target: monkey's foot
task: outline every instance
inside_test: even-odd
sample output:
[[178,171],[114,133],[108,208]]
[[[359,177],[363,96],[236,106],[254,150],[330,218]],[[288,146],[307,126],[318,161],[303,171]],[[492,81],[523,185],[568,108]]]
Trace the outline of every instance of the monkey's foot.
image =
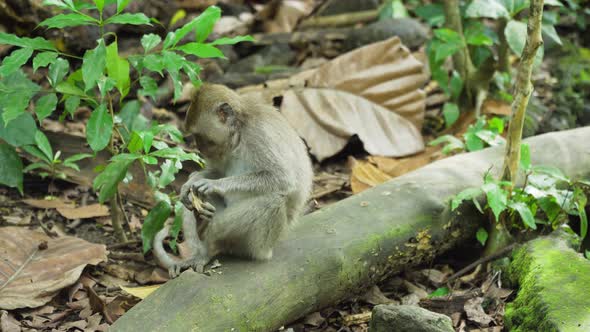
[[182,271],[188,268],[192,268],[195,272],[200,273],[204,273],[204,267],[210,262],[210,258],[206,256],[196,256],[174,264],[168,268],[168,271],[170,278],[175,278],[179,276]]

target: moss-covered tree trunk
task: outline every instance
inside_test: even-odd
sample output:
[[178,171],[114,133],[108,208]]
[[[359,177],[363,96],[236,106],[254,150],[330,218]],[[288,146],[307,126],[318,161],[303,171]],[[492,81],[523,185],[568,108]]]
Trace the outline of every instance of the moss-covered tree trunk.
[[[221,258],[222,267],[210,276],[201,275],[190,271],[167,283],[124,315],[112,326],[111,331],[275,331],[280,327],[309,313],[338,302],[368,287],[390,274],[429,260],[438,254],[468,239],[474,239],[474,232],[483,218],[474,208],[467,206],[456,214],[449,212],[449,198],[466,188],[480,186],[483,174],[492,166],[495,177],[501,173],[503,148],[492,148],[478,152],[460,155],[442,160],[306,216],[277,247],[273,259],[267,262],[252,262]],[[548,134],[527,140],[533,152],[533,163],[559,167],[572,178],[590,175],[590,145],[579,143],[590,141],[590,127],[574,130]]]

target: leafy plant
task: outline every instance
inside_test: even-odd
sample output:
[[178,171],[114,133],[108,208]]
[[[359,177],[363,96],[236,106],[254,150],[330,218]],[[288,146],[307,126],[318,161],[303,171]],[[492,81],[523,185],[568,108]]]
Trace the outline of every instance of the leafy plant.
[[[435,3],[416,8],[415,14],[434,27],[434,36],[427,46],[427,53],[432,76],[449,99],[442,109],[447,126],[451,126],[458,118],[460,106],[475,110],[479,117],[482,103],[488,94],[489,84],[499,72],[509,74],[509,56],[510,52],[518,56],[522,56],[527,34],[526,23],[519,20],[519,14],[530,3],[526,0],[474,0],[465,5],[460,5],[459,1],[449,1],[442,3]],[[556,20],[551,19],[551,14],[547,14],[542,27],[544,35],[561,45],[561,41],[554,27]],[[454,68],[449,75],[444,63],[449,57],[453,57]],[[545,1],[546,6],[563,6],[559,1]],[[543,59],[543,48],[537,54],[537,64]],[[484,20],[494,20],[495,25],[484,24]],[[505,100],[510,98],[503,89],[501,95]],[[493,54],[498,54],[498,59],[494,58]]]
[[[580,235],[583,239],[587,235],[588,227],[588,218],[585,211],[587,203],[587,198],[582,188],[586,182],[578,182],[570,180],[557,168],[545,166],[532,166],[530,160],[530,151],[528,145],[522,145],[521,158],[521,165],[525,173],[525,185],[521,188],[513,188],[511,182],[497,180],[488,173],[484,174],[484,184],[478,188],[469,188],[454,196],[451,201],[451,209],[455,210],[465,201],[471,201],[482,214],[489,213],[497,224],[502,220],[508,221],[509,225],[503,225],[508,229],[537,229],[537,225],[546,225],[553,228],[568,221],[568,215],[579,216],[580,224]],[[488,233],[484,228],[480,228],[476,235],[478,241],[484,245],[488,238]],[[480,201],[481,197],[485,198],[483,206]],[[505,214],[506,218],[500,219],[501,214]]]
[[[74,162],[88,155],[77,155],[61,160],[59,151],[54,155],[48,141],[38,129],[33,116],[26,111],[31,101],[35,102],[34,114],[38,122],[53,115],[62,104],[60,119],[73,114],[78,107],[84,105],[92,110],[86,129],[87,142],[94,153],[107,149],[113,156],[92,183],[100,202],[110,201],[114,228],[121,241],[126,238],[121,226],[120,213],[112,212],[121,210],[118,188],[119,183],[129,180],[128,171],[132,165],[137,164],[144,171],[157,200],[168,208],[152,209],[146,220],[146,230],[143,234],[144,248],[149,249],[153,236],[169,216],[173,206],[178,207],[177,196],[163,193],[163,189],[173,181],[183,162],[189,160],[202,164],[201,158],[165,142],[182,143],[182,135],[174,126],[151,123],[139,114],[140,103],[133,99],[136,95],[155,99],[158,87],[157,79],[168,76],[174,84],[174,101],[182,95],[182,76],[186,76],[197,88],[201,83],[199,73],[201,69],[191,58],[224,58],[223,53],[216,46],[254,40],[248,35],[207,41],[215,23],[219,20],[221,13],[219,7],[211,6],[200,15],[179,28],[166,34],[165,38],[152,33],[141,36],[142,53],[125,56],[120,55],[118,42],[115,33],[105,33],[105,27],[114,24],[143,25],[148,26],[159,22],[141,13],[124,12],[131,0],[95,0],[91,1],[45,0],[42,4],[56,7],[64,12],[40,22],[41,27],[61,29],[78,26],[97,26],[101,34],[94,48],[86,50],[82,58],[59,51],[52,42],[40,37],[28,38],[0,32],[0,43],[15,46],[15,50],[3,60],[0,66],[0,123],[0,158],[3,172],[16,177],[0,176],[0,184],[16,187],[22,192],[22,164],[16,149],[21,149],[40,160],[28,166],[24,171],[41,170],[50,175],[62,175],[57,169],[61,166],[77,169]],[[33,70],[47,68],[46,78],[50,87],[43,89],[25,75],[20,68],[32,58]],[[146,166],[160,164],[160,171],[148,171]],[[105,6],[116,8],[113,15],[107,17]],[[193,34],[195,41],[183,42],[189,34]],[[81,62],[80,69],[73,70],[71,64]]]
[[451,135],[443,135],[428,143],[430,146],[434,146],[444,144],[442,151],[444,155],[463,151],[467,150],[468,152],[480,150],[487,146],[496,146],[505,144],[505,140],[501,135],[503,132],[505,127],[505,123],[503,119],[495,116],[487,121],[484,116],[477,119],[476,123],[469,126],[463,137],[463,141],[456,137]]

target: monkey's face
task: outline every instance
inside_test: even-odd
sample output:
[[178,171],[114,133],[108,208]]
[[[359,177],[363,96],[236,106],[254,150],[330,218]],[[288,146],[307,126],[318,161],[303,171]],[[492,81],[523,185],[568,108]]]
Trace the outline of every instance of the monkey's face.
[[[212,85],[205,84],[194,96],[191,105],[188,110],[185,122],[185,130],[194,137],[197,147],[204,156],[208,159],[222,159],[227,152],[231,151],[235,138],[235,114],[234,110],[230,104],[235,102],[235,96],[228,96],[228,92],[235,95],[232,91],[222,86]],[[234,97],[233,101],[228,101],[230,97]]]

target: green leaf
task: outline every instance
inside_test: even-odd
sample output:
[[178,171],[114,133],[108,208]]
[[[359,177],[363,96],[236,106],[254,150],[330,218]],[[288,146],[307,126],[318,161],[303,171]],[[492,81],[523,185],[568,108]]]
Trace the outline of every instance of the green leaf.
[[588,229],[588,218],[584,207],[577,203],[575,203],[580,219],[580,236],[583,240],[586,237]]
[[171,239],[169,243],[170,247],[175,252],[177,247],[177,242],[178,236],[182,227],[183,221],[183,211],[184,211],[182,202],[178,201],[175,203],[174,210],[175,214],[174,221],[170,229],[169,236],[170,234]]
[[64,108],[65,112],[64,114],[68,114],[73,118],[74,115],[76,111],[80,104],[81,99],[77,96],[70,96],[70,97],[66,99]]
[[451,207],[452,211],[456,210],[461,204],[463,201],[468,200],[472,200],[476,199],[483,194],[483,192],[481,188],[469,188],[462,191],[458,194],[452,198],[451,205]]
[[[521,22],[514,20],[510,20],[507,24],[504,32],[509,46],[512,51],[520,57],[521,56],[525,46],[527,35],[527,27],[526,23]],[[537,52],[534,62],[535,66],[539,66],[543,60],[544,52],[542,45]]]
[[43,5],[50,6],[52,6],[50,5],[56,6],[62,9],[73,9],[69,4],[67,5],[61,0],[44,0],[43,3]]
[[18,154],[14,148],[6,144],[0,143],[0,183],[9,187],[17,188],[22,195],[23,193],[23,167],[22,162]]
[[141,13],[124,13],[119,15],[113,16],[105,21],[106,24],[119,24],[140,25],[151,25],[150,20],[145,14]]
[[458,100],[460,95],[463,88],[463,81],[459,74],[455,71],[454,72],[453,70],[451,79],[449,83],[450,88],[449,91],[451,95],[451,99],[454,101]]
[[60,83],[69,71],[70,67],[68,61],[62,58],[57,58],[49,67],[48,79],[50,84],[55,87],[56,85]]
[[230,38],[225,37],[221,38],[218,39],[208,44],[213,45],[233,45],[240,42],[255,42],[255,40],[252,36],[248,35],[244,36],[237,36]]
[[468,6],[466,10],[466,16],[473,18],[482,18],[482,17],[495,19],[502,18],[509,18],[510,15],[506,7],[498,0],[473,0]]
[[201,70],[201,68],[198,64],[191,62],[186,61],[183,65],[183,69],[195,87],[199,86],[201,82],[199,75]]
[[496,183],[486,183],[482,186],[482,190],[486,193],[487,202],[493,213],[497,221],[499,220],[499,216],[507,207],[507,197],[508,193],[504,190]]
[[154,102],[157,98],[158,88],[157,82],[151,77],[146,75],[147,76],[141,76],[140,79],[140,84],[142,88],[138,91],[139,95],[143,96],[147,96],[151,97]]
[[445,287],[440,287],[442,288],[438,288],[434,291],[428,295],[428,298],[441,297],[446,296],[450,294],[450,292],[449,288]]
[[26,146],[22,146],[22,149],[33,156],[38,158],[48,164],[52,164],[52,158],[48,158],[37,146],[33,145],[28,145]]
[[504,130],[505,124],[504,120],[502,118],[498,117],[493,117],[487,121],[488,128],[493,132],[498,134],[502,134]]
[[434,26],[442,26],[445,21],[444,8],[442,4],[438,3],[431,3],[433,4],[422,5],[417,7],[414,12],[417,16],[425,20],[429,25]]
[[488,144],[490,146],[495,146],[504,145],[505,143],[505,139],[501,136],[496,133],[489,130],[480,130],[476,132],[475,131],[475,135],[484,142]]
[[177,101],[182,95],[183,85],[178,72],[169,72],[169,75],[172,81],[174,88],[174,92],[173,101]]
[[64,164],[67,163],[73,163],[79,161],[83,159],[95,157],[91,154],[85,153],[81,153],[79,154],[75,154],[69,157],[64,160]]
[[20,69],[12,74],[0,81],[0,109],[3,109],[2,115],[4,124],[4,126],[8,126],[11,120],[15,119],[21,115],[29,105],[30,100],[40,89],[40,87],[29,79]]
[[117,13],[119,13],[123,11],[128,5],[130,1],[131,0],[117,0]]
[[4,58],[0,67],[0,76],[5,77],[13,73],[19,69],[23,65],[27,62],[32,55],[33,52],[33,48],[22,48],[12,52],[9,56],[5,57]]
[[144,48],[145,53],[149,52],[151,50],[159,44],[160,44],[162,40],[160,36],[155,34],[147,34],[142,37],[141,40],[142,47]]
[[53,43],[41,37],[31,38],[27,38],[25,37],[21,38],[15,35],[2,32],[0,32],[0,44],[3,44],[17,46],[23,48],[31,48],[35,50],[48,50],[57,51]]
[[181,20],[185,18],[187,13],[186,12],[184,9],[180,9],[176,11],[170,20],[168,27],[170,28],[172,27]]
[[51,114],[56,108],[58,101],[57,95],[55,93],[51,93],[44,96],[40,98],[37,102],[35,106],[35,111],[37,118],[40,124],[45,118],[51,115]]
[[465,40],[468,45],[483,46],[492,46],[494,42],[492,38],[486,34],[485,26],[482,23],[478,22],[477,23],[468,25],[465,30]]
[[58,55],[58,53],[54,52],[46,51],[48,52],[43,52],[36,55],[33,60],[33,68],[35,73],[38,68],[46,67],[51,63],[52,63],[57,59]]
[[203,42],[208,36],[212,32],[214,24],[221,18],[221,10],[215,6],[209,6],[203,13],[180,28],[168,34],[164,42],[164,49],[174,46],[187,35],[190,31],[196,31],[196,42],[199,43]]
[[63,28],[76,26],[89,25],[97,25],[98,21],[91,17],[82,14],[76,13],[70,13],[68,14],[60,14],[49,18],[39,23],[40,26],[44,26],[48,28]]
[[534,166],[533,165],[532,170],[534,173],[543,174],[547,175],[557,180],[562,181],[568,183],[570,182],[569,178],[558,168],[557,167],[542,165],[537,165],[539,166]]
[[435,146],[443,143],[447,144],[443,147],[442,153],[446,155],[451,153],[455,151],[460,151],[464,150],[465,147],[462,141],[455,137],[451,135],[443,135],[432,141],[427,145],[431,146]]
[[143,145],[143,141],[140,135],[135,131],[133,131],[130,138],[129,142],[127,145],[127,150],[131,153],[133,154],[137,152],[142,149]]
[[171,208],[168,202],[164,201],[160,201],[149,213],[146,218],[142,227],[142,232],[143,252],[146,253],[152,248],[152,243],[155,236],[163,227],[166,220],[171,214]]
[[201,58],[225,58],[225,57],[221,50],[209,44],[199,43],[193,42],[189,43],[179,46],[177,49],[182,51],[188,54],[194,55]]
[[159,180],[158,187],[160,188],[164,188],[168,185],[173,182],[175,178],[175,174],[177,173],[179,169],[175,166],[175,163],[171,160],[169,159],[164,161],[164,162],[161,166],[161,172],[162,170]]
[[467,148],[467,150],[471,152],[474,151],[482,150],[484,147],[484,142],[478,137],[476,133],[472,132],[468,132],[464,134],[465,144]]
[[86,132],[88,142],[93,151],[100,151],[106,147],[110,141],[113,128],[113,120],[105,105],[101,104],[98,108],[93,111],[88,121]]
[[102,13],[104,8],[105,2],[105,0],[93,0],[93,1],[95,4],[98,10]]
[[[562,42],[554,26],[549,24],[543,24],[542,27],[542,32],[544,36],[545,37],[547,37],[552,40],[559,45],[562,45]],[[547,39],[546,38],[542,38],[545,39]]]
[[108,76],[116,81],[116,85],[115,85],[121,94],[121,100],[129,93],[131,81],[130,80],[130,73],[129,62],[125,59],[120,57],[118,53],[118,49],[117,42],[112,42],[107,48],[106,57],[106,64]]
[[83,90],[79,88],[72,83],[65,81],[61,81],[56,87],[56,91],[65,95],[69,95],[76,96],[85,97],[86,95]]
[[51,171],[51,169],[47,164],[40,162],[35,162],[37,163],[32,163],[23,169],[23,173],[26,173],[36,169],[43,169],[47,171]]
[[460,113],[458,106],[454,103],[452,103],[448,102],[444,104],[443,109],[443,116],[445,120],[446,127],[448,128],[451,126],[458,120]]
[[531,167],[531,162],[530,147],[528,144],[524,143],[521,145],[520,158],[520,164],[522,168],[526,171],[528,171]]
[[529,207],[525,203],[521,202],[513,202],[509,204],[510,208],[518,212],[521,218],[521,219],[525,225],[532,229],[536,229],[537,228],[534,217]]
[[112,197],[116,193],[118,184],[124,179],[128,169],[134,159],[128,160],[121,160],[109,163],[106,167],[95,179],[93,183],[93,187],[95,191],[99,191],[99,202],[103,203]]
[[485,229],[480,227],[477,231],[476,234],[476,238],[481,245],[484,246],[485,246],[486,243],[488,238],[488,233]]
[[187,61],[186,61],[185,57],[178,54],[174,52],[168,51],[163,51],[161,59],[165,69],[170,73],[178,74],[180,70]]
[[97,80],[97,85],[101,94],[102,98],[103,97],[109,92],[113,89],[115,88],[116,82],[113,78],[108,77],[104,76],[102,76]]
[[45,135],[42,131],[38,130],[35,135],[35,144],[48,160],[53,160],[54,158],[53,152],[50,144],[49,141]]
[[563,5],[560,1],[556,0],[545,0],[544,3],[546,5],[550,6],[554,6],[563,7]]
[[521,11],[529,6],[529,1],[527,0],[503,0],[501,1],[510,14],[511,17],[513,17],[519,13]]
[[0,107],[0,138],[16,148],[25,145],[29,145],[34,143],[34,139],[37,129],[35,121],[30,113],[26,112],[22,113],[15,119],[10,122],[10,126],[5,126],[2,115],[3,111]]
[[145,68],[153,72],[156,72],[163,76],[162,72],[165,67],[165,65],[163,61],[162,56],[154,54],[147,54],[143,59],[142,63]]
[[146,131],[144,132],[142,132],[141,135],[143,141],[143,145],[144,153],[149,153],[151,149],[154,137],[154,135],[152,132]]
[[151,131],[154,135],[158,135],[162,133],[167,134],[172,141],[179,143],[183,142],[183,136],[181,132],[176,126],[169,124],[161,124],[151,127]]
[[96,84],[97,80],[103,75],[106,63],[106,48],[103,39],[100,39],[96,48],[86,51],[83,59],[82,70],[83,78],[85,86],[85,91],[92,89]]

